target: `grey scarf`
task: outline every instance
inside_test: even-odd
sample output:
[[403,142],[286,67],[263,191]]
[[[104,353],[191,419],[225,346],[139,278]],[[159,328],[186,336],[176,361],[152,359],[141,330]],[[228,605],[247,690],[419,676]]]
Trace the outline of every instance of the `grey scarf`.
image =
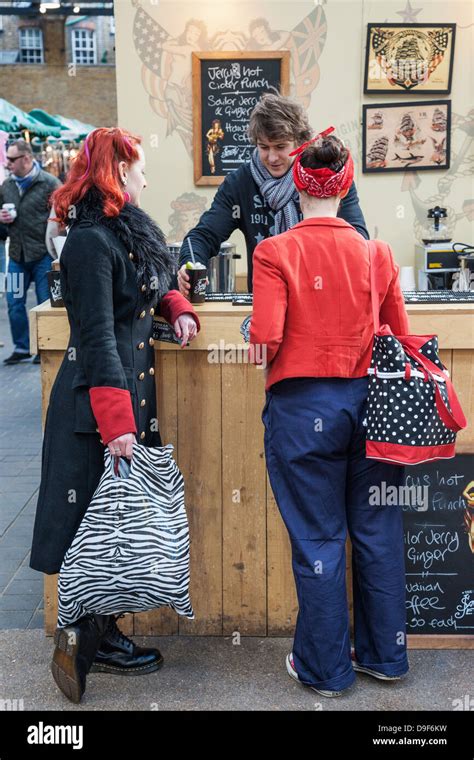
[[293,176],[291,168],[281,178],[274,178],[262,163],[256,147],[251,155],[250,166],[252,175],[263,197],[275,214],[275,235],[285,231],[297,224],[301,219],[296,203],[299,196],[293,180]]

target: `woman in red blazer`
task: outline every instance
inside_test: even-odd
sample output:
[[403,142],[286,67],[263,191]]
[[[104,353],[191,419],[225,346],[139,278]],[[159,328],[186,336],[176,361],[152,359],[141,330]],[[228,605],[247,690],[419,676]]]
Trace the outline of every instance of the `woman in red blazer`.
[[[299,604],[293,649],[285,661],[290,676],[325,696],[339,696],[355,681],[354,669],[384,680],[397,680],[407,672],[404,552],[402,514],[400,506],[373,505],[369,498],[374,486],[402,485],[402,467],[365,458],[365,413],[369,368],[374,330],[371,310],[368,243],[351,225],[337,216],[338,204],[348,191],[354,174],[351,154],[329,129],[296,150],[292,173],[299,193],[304,219],[285,233],[262,241],[254,251],[253,300],[250,340],[253,361],[266,369],[266,403],[261,417],[265,426],[265,453],[272,489],[291,539],[293,567]],[[379,240],[376,273],[381,323],[388,323],[395,334],[409,334],[408,322],[398,278],[398,267],[389,246]],[[345,579],[345,549],[347,530],[351,538],[353,554],[354,637],[355,651],[351,651]]]

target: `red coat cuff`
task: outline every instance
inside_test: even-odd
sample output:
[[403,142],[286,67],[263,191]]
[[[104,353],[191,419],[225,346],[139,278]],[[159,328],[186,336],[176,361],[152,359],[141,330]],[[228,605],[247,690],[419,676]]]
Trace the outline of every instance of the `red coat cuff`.
[[174,323],[178,317],[185,313],[189,313],[195,320],[197,324],[197,332],[200,332],[200,322],[197,314],[194,310],[192,305],[178,290],[171,290],[162,297],[160,305],[160,314],[169,324],[174,325]]
[[131,399],[131,395],[129,390],[106,386],[92,387],[89,390],[91,405],[94,416],[97,422],[103,443],[106,444],[118,437],[127,433],[136,433],[137,429],[135,421]]

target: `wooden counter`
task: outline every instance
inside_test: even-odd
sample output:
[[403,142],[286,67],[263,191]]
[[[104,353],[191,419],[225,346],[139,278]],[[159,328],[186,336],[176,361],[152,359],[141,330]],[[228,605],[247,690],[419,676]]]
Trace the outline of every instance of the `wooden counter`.
[[[127,616],[122,627],[126,632],[144,635],[176,634],[213,635],[293,635],[297,606],[287,533],[276,506],[266,472],[261,415],[264,403],[264,378],[262,370],[241,361],[212,363],[210,349],[244,346],[239,325],[252,308],[222,303],[197,304],[202,329],[196,339],[184,349],[169,343],[156,342],[156,378],[159,422],[163,443],[174,443],[176,460],[184,476],[186,485],[186,503],[191,535],[191,597],[196,617],[193,621],[182,618],[169,609]],[[474,395],[472,391],[474,372],[474,305],[463,304],[443,305],[416,304],[408,307],[412,333],[439,335],[442,360],[449,370],[470,426],[459,434],[457,452],[462,453],[474,452]],[[50,391],[68,341],[69,331],[65,308],[51,308],[47,302],[30,311],[30,353],[41,353],[43,423]],[[45,627],[48,634],[53,633],[56,623],[56,576],[45,576]],[[450,635],[431,637],[408,637],[410,646],[470,646],[467,639]]]

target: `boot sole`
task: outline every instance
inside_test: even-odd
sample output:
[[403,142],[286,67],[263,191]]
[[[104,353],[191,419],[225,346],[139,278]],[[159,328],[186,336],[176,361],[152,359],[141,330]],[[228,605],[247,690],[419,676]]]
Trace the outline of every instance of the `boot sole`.
[[54,641],[56,645],[51,666],[51,670],[53,678],[61,692],[72,702],[77,704],[81,701],[84,691],[81,686],[76,662],[79,640],[78,642],[79,633],[76,631],[76,643],[71,643],[66,630],[62,629],[56,629],[54,636]]
[[128,676],[135,676],[144,675],[159,670],[162,666],[164,662],[163,657],[161,660],[146,666],[143,666],[131,669],[127,669],[100,663],[93,663],[93,664],[89,672],[103,673],[107,673],[115,675]]

